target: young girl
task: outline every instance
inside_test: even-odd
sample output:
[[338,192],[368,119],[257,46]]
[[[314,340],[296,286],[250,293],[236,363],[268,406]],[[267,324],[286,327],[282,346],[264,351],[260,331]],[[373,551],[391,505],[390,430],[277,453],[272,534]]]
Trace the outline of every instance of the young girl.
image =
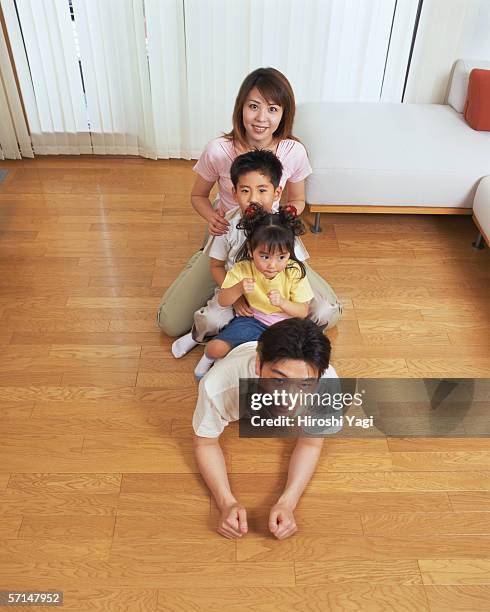
[[[232,118],[233,129],[223,136],[212,140],[207,144],[194,169],[197,174],[191,194],[192,206],[208,223],[208,229],[211,236],[222,235],[228,232],[229,223],[224,214],[238,207],[233,197],[230,175],[231,164],[238,155],[256,149],[267,149],[276,154],[284,167],[280,185],[287,193],[287,203],[294,205],[300,215],[305,205],[305,179],[312,172],[305,148],[294,136],[292,131],[295,112],[295,102],[293,90],[287,78],[275,68],[259,68],[248,75],[243,82],[237,95]],[[210,272],[208,255],[199,250],[191,258],[180,275],[167,290],[163,296],[157,312],[157,324],[168,336],[181,336],[192,328],[194,312],[204,306],[214,293],[216,284]],[[318,319],[327,318],[329,327],[334,326],[340,317],[341,307],[333,291],[327,282],[307,266],[307,273],[319,304],[324,304],[323,311]],[[220,194],[212,207],[210,193],[216,183]]]
[[249,341],[257,340],[263,331],[276,322],[292,317],[306,318],[308,314],[308,304],[315,297],[307,278],[304,264],[297,259],[294,252],[295,237],[304,233],[304,226],[297,216],[297,209],[292,204],[280,209],[278,213],[267,213],[259,204],[250,204],[237,227],[244,230],[247,240],[237,255],[235,264],[227,273],[218,295],[218,302],[223,307],[231,305],[242,296],[246,296],[247,301],[253,314],[248,316],[237,316],[212,340],[206,346],[205,352],[195,370],[196,377],[201,378],[216,360],[223,357],[235,347]]

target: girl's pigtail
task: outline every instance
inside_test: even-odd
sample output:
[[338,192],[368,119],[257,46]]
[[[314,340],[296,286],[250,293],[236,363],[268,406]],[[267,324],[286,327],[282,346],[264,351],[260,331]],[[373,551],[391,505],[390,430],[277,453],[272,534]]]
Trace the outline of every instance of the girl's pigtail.
[[284,207],[281,207],[278,212],[281,223],[287,227],[291,229],[295,236],[299,236],[306,233],[306,229],[304,225],[300,219],[299,219],[296,207],[290,204],[289,204]]
[[255,203],[251,203],[244,212],[241,219],[237,225],[237,229],[243,229],[247,238],[248,240],[252,234],[257,226],[262,223],[267,214],[263,207]]
[[241,219],[237,225],[237,229],[243,230],[246,236],[246,240],[235,255],[235,262],[241,261],[249,259],[249,241],[255,230],[263,221],[267,214],[263,208],[263,207],[256,203],[251,203],[244,212]]

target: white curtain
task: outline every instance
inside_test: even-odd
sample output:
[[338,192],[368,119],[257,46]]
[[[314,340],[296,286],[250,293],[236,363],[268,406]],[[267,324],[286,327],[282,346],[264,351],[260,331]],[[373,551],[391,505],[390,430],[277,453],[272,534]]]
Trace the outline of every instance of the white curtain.
[[35,154],[77,154],[81,153],[135,155],[150,157],[188,157],[185,75],[185,45],[183,35],[183,0],[146,0],[146,12],[143,0],[73,0],[73,20],[68,0],[17,0],[18,19],[14,0],[1,0],[5,15],[30,125]]
[[490,13],[489,0],[424,0],[406,93],[405,101],[412,103],[443,103],[446,98],[448,85],[453,65],[457,59],[482,60],[490,60]]
[[392,28],[386,64],[381,93],[381,101],[386,102],[401,102],[402,100],[406,74],[406,70],[409,59],[410,50],[418,5],[418,0],[397,0]]
[[0,26],[0,159],[18,159],[24,156],[33,157],[32,147],[25,118],[23,113],[21,101],[18,92],[5,38]]
[[199,153],[207,140],[229,129],[234,100],[243,77],[258,66],[272,66],[282,71],[291,82],[298,103],[309,101],[401,101],[404,80],[418,0],[294,0],[250,0],[246,2],[230,2],[226,0],[185,0],[185,13],[188,87],[189,91],[191,147],[194,156]]
[[79,38],[81,62],[87,100],[89,122],[94,153],[101,154],[141,155],[147,157],[156,157],[153,123],[145,39],[143,6],[141,1],[124,0],[73,0],[76,30]]
[[38,154],[71,154],[92,152],[86,114],[68,3],[61,0],[17,0],[18,19],[13,0],[1,0],[30,127],[34,151]]
[[148,57],[156,150],[157,158],[191,158],[189,139],[189,111],[186,68],[186,45],[184,33],[184,19],[183,0],[144,0],[148,41]]
[[229,129],[235,96],[245,75],[259,66],[273,66],[285,73],[292,83],[298,103],[317,100],[344,101],[400,101],[418,0],[72,0],[73,14],[68,0],[17,0],[18,19],[14,0],[0,0],[4,11],[36,153],[136,154],[152,158],[197,157],[208,140]]

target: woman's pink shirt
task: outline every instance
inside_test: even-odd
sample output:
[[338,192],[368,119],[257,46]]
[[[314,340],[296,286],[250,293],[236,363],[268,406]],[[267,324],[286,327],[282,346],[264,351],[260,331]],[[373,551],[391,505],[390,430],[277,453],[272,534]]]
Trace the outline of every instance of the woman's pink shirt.
[[[209,141],[193,169],[197,173],[207,182],[218,182],[219,196],[218,209],[225,213],[230,210],[237,208],[237,204],[233,197],[232,190],[233,185],[230,179],[230,167],[237,154],[232,140],[222,137]],[[280,184],[283,189],[287,182],[300,182],[313,172],[309,162],[305,148],[300,142],[290,139],[286,139],[279,142],[276,153],[283,166],[283,172]]]

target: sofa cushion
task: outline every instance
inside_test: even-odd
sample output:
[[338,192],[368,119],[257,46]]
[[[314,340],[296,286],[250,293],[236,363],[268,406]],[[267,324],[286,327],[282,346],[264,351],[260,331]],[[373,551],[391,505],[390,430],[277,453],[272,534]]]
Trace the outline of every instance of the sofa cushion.
[[490,62],[486,61],[470,60],[458,60],[455,64],[450,84],[450,88],[448,94],[447,103],[459,113],[463,113],[467,96],[468,83],[471,70],[475,68],[490,69]]
[[464,116],[466,121],[473,129],[483,131],[490,131],[490,70],[473,69],[470,74],[467,97]]
[[306,198],[310,204],[337,204],[439,207],[460,207],[471,208],[476,187],[481,177],[490,174],[490,133],[474,131],[468,127],[463,116],[447,105],[370,103],[332,103],[321,102],[299,104],[293,131],[306,147],[314,173],[306,180]]

